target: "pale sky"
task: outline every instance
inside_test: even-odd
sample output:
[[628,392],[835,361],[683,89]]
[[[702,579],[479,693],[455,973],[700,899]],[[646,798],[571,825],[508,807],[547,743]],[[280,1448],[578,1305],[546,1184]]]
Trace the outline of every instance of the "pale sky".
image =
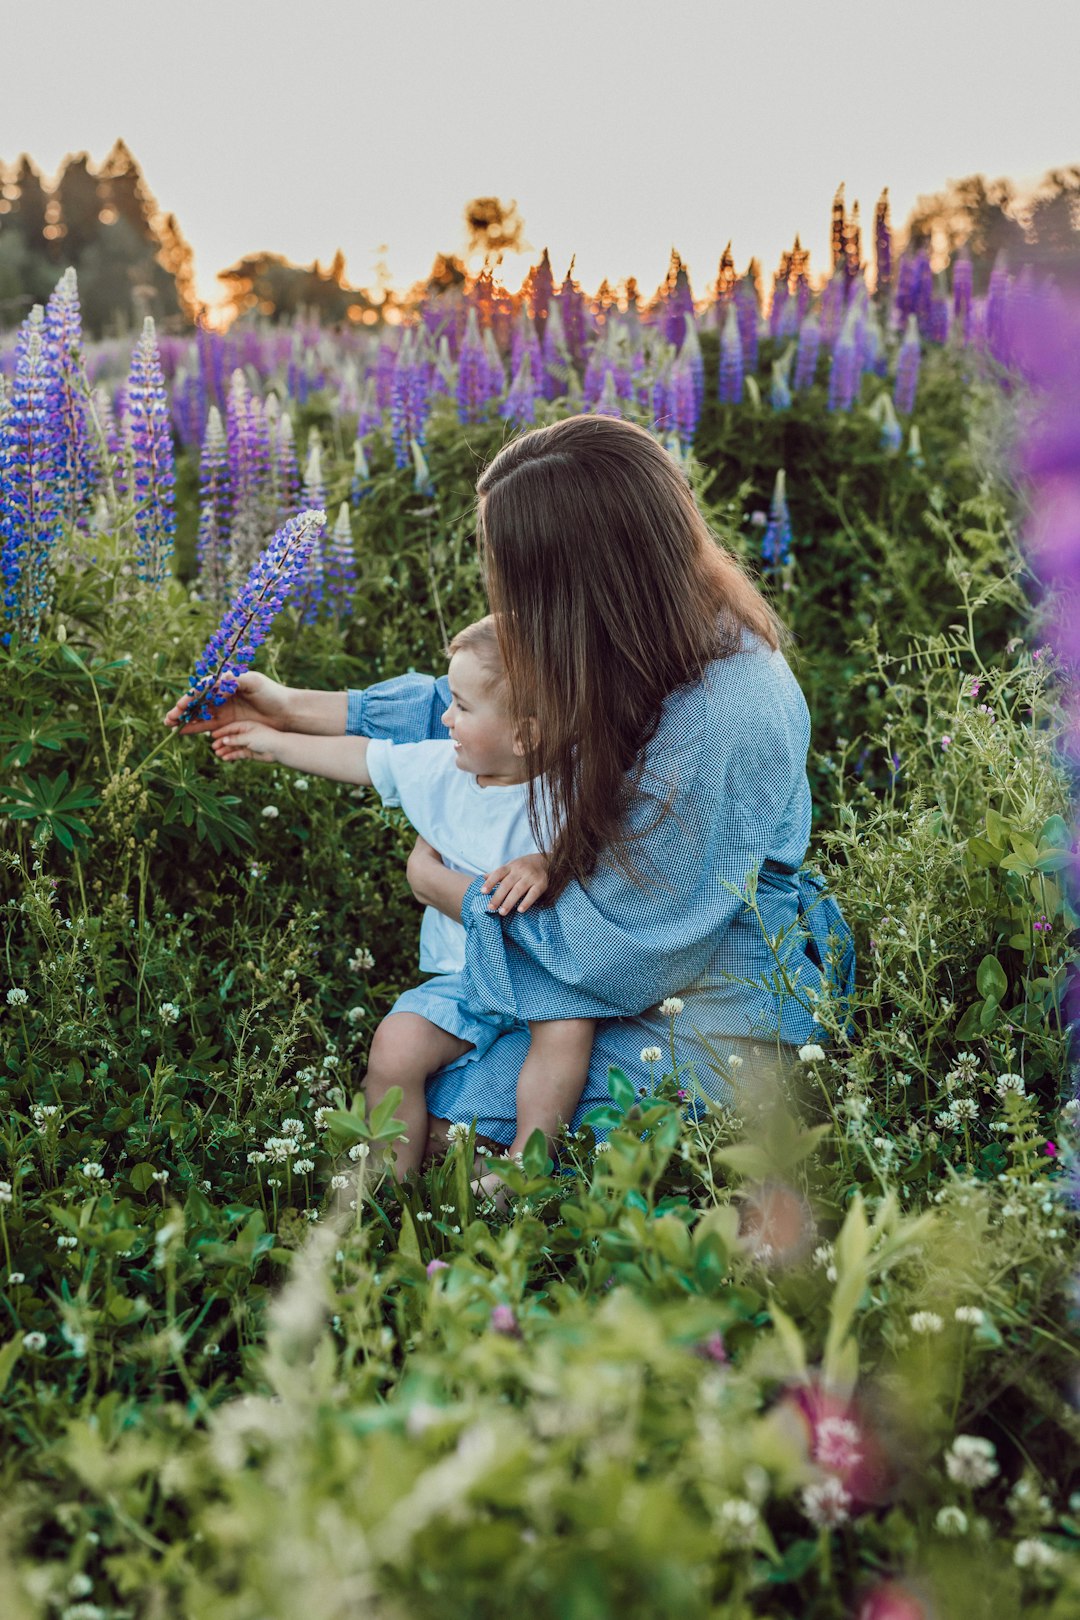
[[[0,0],[5,62],[0,104],[0,157],[11,162],[25,149],[51,175],[69,151],[86,150],[100,162],[117,136],[127,140],[162,208],[174,212],[193,247],[202,296],[217,299],[216,272],[252,250],[273,249],[304,265],[344,250],[350,282],[371,286],[381,256],[399,288],[426,274],[436,253],[463,249],[463,204],[477,194],[517,200],[534,256],[547,244],[559,279],[574,252],[583,286],[634,275],[649,294],[663,278],[672,244],[687,262],[695,292],[702,293],[729,238],[740,270],[755,255],[769,274],[798,231],[818,273],[827,267],[829,204],[840,180],[868,226],[885,184],[899,226],[917,197],[973,172],[1031,182],[1048,168],[1080,163],[1076,82],[1080,51],[1080,4],[1071,0],[814,0],[665,0],[649,6],[628,0],[497,0],[485,6],[452,0],[92,0]],[[516,288],[523,266],[512,264],[505,279]]]

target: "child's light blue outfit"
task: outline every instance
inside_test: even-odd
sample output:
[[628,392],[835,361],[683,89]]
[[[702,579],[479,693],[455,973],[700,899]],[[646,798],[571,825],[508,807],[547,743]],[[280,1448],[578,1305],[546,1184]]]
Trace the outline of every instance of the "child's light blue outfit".
[[[403,743],[374,739],[369,745],[366,762],[373,786],[385,804],[402,808],[413,828],[439,851],[446,867],[478,878],[519,856],[539,853],[528,819],[527,783],[481,786],[476,777],[458,768],[455,751],[444,729],[443,738]],[[427,906],[420,921],[420,970],[437,975],[399,997],[391,1011],[415,1013],[474,1046],[478,1055],[485,1052],[500,1032],[514,1021],[476,1018],[469,1013],[464,978],[467,936],[464,925]]]
[[[645,1046],[661,1046],[669,1069],[669,1020],[657,1010],[663,997],[679,996],[686,1009],[674,1020],[677,1064],[691,1065],[702,1087],[720,1099],[729,1093],[712,1059],[731,1050],[765,1052],[827,1039],[814,1017],[813,1004],[827,978],[844,997],[854,988],[854,950],[849,928],[819,878],[800,869],[809,844],[812,803],[805,769],[811,726],[805,699],[783,655],[746,631],[740,652],[710,664],[703,679],[670,695],[645,752],[641,791],[630,814],[631,856],[642,881],[635,883],[613,865],[601,864],[585,886],[572,881],[555,902],[502,918],[489,910],[478,878],[465,894],[461,915],[467,936],[463,983],[469,1016],[493,1032],[488,1043],[440,1070],[427,1087],[431,1113],[455,1121],[474,1119],[482,1133],[509,1144],[515,1134],[515,1085],[529,1045],[527,1022],[584,1016],[598,1020],[586,1087],[574,1121],[608,1098],[608,1070],[614,1065],[643,1087],[651,1077],[639,1054]],[[441,736],[449,692],[445,679],[410,674],[348,695],[348,733],[405,742]],[[757,915],[747,902],[755,882]]]

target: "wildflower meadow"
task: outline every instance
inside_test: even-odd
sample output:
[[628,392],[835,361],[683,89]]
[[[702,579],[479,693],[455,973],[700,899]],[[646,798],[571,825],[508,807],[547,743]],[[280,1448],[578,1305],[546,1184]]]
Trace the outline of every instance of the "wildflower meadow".
[[[64,273],[0,354],[0,898],[4,924],[0,988],[0,1610],[7,1620],[426,1620],[604,1620],[608,1616],[733,1620],[1068,1620],[1080,1611],[1079,1103],[1069,1046],[1076,1015],[1080,319],[1064,293],[1032,275],[896,251],[881,209],[868,265],[842,229],[823,286],[794,251],[766,286],[724,257],[714,286],[695,292],[679,259],[649,304],[557,281],[545,254],[517,293],[486,272],[387,321],[324,329],[311,319],[83,340],[76,272]],[[447,1159],[399,1187],[384,1169],[395,1098],[369,1113],[360,1086],[372,1031],[415,974],[418,914],[405,880],[409,828],[371,792],[250,762],[223,768],[205,741],[162,724],[182,693],[207,717],[251,667],[297,689],[359,687],[411,669],[441,672],[453,630],[485,609],[475,542],[475,478],[509,435],[584,410],[625,416],[653,431],[684,469],[716,534],[761,582],[795,636],[790,659],[812,712],[813,867],[825,875],[857,937],[855,995],[814,1006],[821,1037],[768,1087],[741,1083],[739,1056],[716,1050],[728,1101],[714,1103],[661,1046],[610,1079],[610,1101],[550,1156],[534,1136],[498,1205],[476,1197],[473,1127],[456,1121]]]

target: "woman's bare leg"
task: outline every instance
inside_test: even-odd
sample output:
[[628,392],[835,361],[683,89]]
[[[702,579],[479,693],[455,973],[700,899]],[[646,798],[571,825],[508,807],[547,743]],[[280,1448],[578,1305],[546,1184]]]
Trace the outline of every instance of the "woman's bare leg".
[[392,1086],[400,1086],[404,1095],[395,1113],[407,1126],[407,1136],[398,1139],[392,1150],[393,1171],[397,1179],[419,1168],[427,1148],[429,1119],[424,1086],[432,1074],[470,1049],[471,1044],[439,1028],[417,1013],[401,1012],[387,1015],[377,1029],[372,1043],[364,1086],[369,1114]]

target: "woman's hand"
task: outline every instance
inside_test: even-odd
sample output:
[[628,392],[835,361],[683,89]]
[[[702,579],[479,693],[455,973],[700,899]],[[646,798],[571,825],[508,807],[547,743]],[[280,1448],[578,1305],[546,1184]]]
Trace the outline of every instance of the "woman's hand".
[[206,732],[236,721],[254,721],[281,731],[296,729],[291,722],[291,712],[297,692],[259,672],[247,671],[239,677],[237,691],[216,708],[211,719],[184,722],[183,715],[193,700],[188,694],[181,698],[164,717],[164,723],[185,733]]
[[460,922],[464,896],[473,880],[468,873],[452,871],[443,864],[441,855],[419,834],[407,863],[406,874],[414,896],[419,903],[433,907],[454,921]]

